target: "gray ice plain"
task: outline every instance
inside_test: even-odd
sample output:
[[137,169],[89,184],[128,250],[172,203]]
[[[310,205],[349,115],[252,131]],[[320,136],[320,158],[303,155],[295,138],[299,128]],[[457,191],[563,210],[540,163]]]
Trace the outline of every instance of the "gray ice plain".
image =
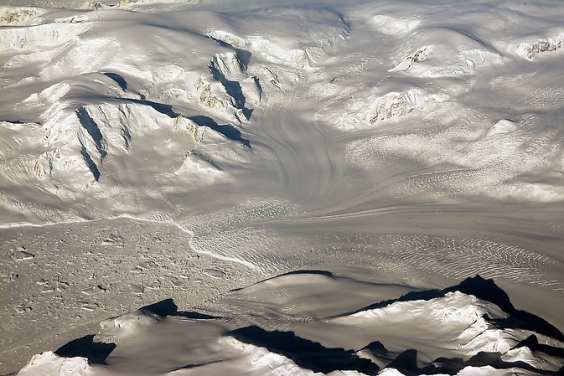
[[24,375],[475,375],[561,375],[564,365],[564,6],[558,1],[513,2],[483,1],[241,1],[158,2],[151,0],[109,2],[0,0],[0,258],[1,294],[0,373]]

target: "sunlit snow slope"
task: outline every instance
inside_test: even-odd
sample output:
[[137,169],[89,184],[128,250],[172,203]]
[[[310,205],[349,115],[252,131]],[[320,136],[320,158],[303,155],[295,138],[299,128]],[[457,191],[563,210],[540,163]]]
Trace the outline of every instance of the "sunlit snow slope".
[[[438,374],[446,375],[509,374],[516,371],[523,375],[556,374],[564,365],[564,335],[542,319],[513,307],[506,294],[491,281],[476,277],[444,290],[428,290],[377,303],[354,312],[346,312],[347,304],[326,312],[329,300],[345,297],[342,290],[350,290],[348,301],[359,300],[359,295],[350,292],[363,285],[358,281],[336,277],[327,272],[309,271],[283,275],[232,293],[227,300],[232,314],[220,317],[193,312],[180,312],[171,299],[101,322],[98,334],[85,336],[67,343],[55,351],[36,355],[17,375],[58,374],[100,374],[189,375],[246,374],[269,375],[393,375]],[[273,329],[273,313],[285,322],[284,326]],[[314,299],[307,308],[296,306],[295,302]],[[377,289],[374,285],[368,284],[363,290]],[[378,289],[385,290],[392,286],[380,285]],[[327,300],[320,304],[322,295]]]
[[[190,331],[195,347],[181,345],[182,359],[143,369],[156,374],[341,372],[503,374],[515,366],[522,373],[562,369],[562,334],[564,327],[564,64],[564,7],[558,1],[516,2],[476,1],[278,1],[137,1],[101,2],[0,0],[0,264],[2,301],[0,374],[19,370],[36,353],[56,349],[75,338],[98,333],[98,323],[114,316],[147,324],[148,330],[120,331],[105,324],[96,338],[111,347],[112,338],[149,338],[157,327],[172,333]],[[513,309],[465,290],[444,291],[443,295],[395,302],[360,311],[363,306],[422,290],[447,288],[478,274],[502,287],[517,308],[549,322],[549,331],[512,322]],[[128,355],[106,367],[93,366],[94,361],[46,353],[33,359],[24,375],[44,367],[48,375],[77,367],[85,374],[117,374],[155,359],[119,343],[107,359],[124,350]],[[311,368],[284,349],[268,347],[289,333],[323,348]],[[302,270],[320,270],[333,277],[307,285],[308,273],[292,282],[304,292],[295,303],[285,306],[286,290],[268,279]],[[167,312],[164,319],[136,309],[171,297],[182,310],[226,319],[191,322],[194,317]],[[334,367],[315,363],[334,356],[340,359]],[[449,312],[432,322],[426,322],[444,310]],[[343,335],[324,337],[336,329]],[[368,326],[378,332],[359,333]],[[377,347],[360,350],[377,340]],[[352,291],[350,299],[338,289]],[[351,362],[361,368],[342,368]]]

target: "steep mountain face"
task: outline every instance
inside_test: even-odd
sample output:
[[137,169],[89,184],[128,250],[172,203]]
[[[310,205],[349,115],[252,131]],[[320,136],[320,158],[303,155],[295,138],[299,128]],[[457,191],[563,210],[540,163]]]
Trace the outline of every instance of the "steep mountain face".
[[[88,11],[64,11],[54,12],[33,8],[3,8],[5,27],[0,30],[2,40],[4,89],[9,95],[10,101],[3,101],[2,137],[4,148],[1,167],[5,177],[2,204],[9,222],[48,222],[124,214],[122,210],[112,205],[113,198],[133,195],[157,205],[167,205],[168,198],[164,191],[175,191],[178,185],[185,192],[219,181],[230,181],[230,159],[236,159],[240,164],[249,163],[251,143],[242,133],[255,108],[268,108],[263,102],[277,103],[297,87],[305,72],[311,72],[309,51],[319,40],[296,40],[254,35],[240,36],[217,28],[229,29],[229,23],[208,12],[182,12],[191,22],[186,27],[180,14],[166,13],[156,16],[143,13],[120,11],[128,5],[122,2],[114,7],[100,6]],[[308,10],[305,17],[312,17],[322,42],[343,36],[347,28],[340,19],[335,26],[326,23],[338,16],[331,12],[314,13]],[[85,210],[83,203],[96,196],[96,211],[89,204]],[[150,35],[148,40],[138,44],[137,35]],[[22,195],[22,186],[37,187]],[[178,24],[173,33],[167,29],[169,23]],[[279,94],[264,97],[264,89]],[[274,16],[258,12],[254,18]],[[300,13],[293,10],[283,17],[291,17]],[[130,169],[138,169],[141,173],[129,174]],[[285,20],[275,19],[280,28]],[[135,25],[129,32],[122,28]],[[126,214],[144,215],[139,211]],[[294,34],[303,36],[304,29]],[[112,30],[123,30],[118,35]]]
[[[2,29],[2,51],[7,58],[3,66],[4,88],[12,99],[4,102],[2,171],[5,178],[3,206],[16,222],[30,214],[29,220],[58,221],[81,217],[98,217],[76,207],[78,203],[96,197],[101,209],[113,214],[124,213],[107,201],[110,197],[131,196],[131,191],[146,191],[139,196],[149,200],[161,189],[175,190],[174,185],[181,185],[184,192],[209,184],[224,175],[220,156],[212,158],[207,150],[220,143],[222,150],[214,152],[222,156],[236,154],[244,161],[246,151],[236,151],[242,145],[249,149],[250,144],[239,132],[241,124],[248,121],[252,112],[251,103],[258,104],[260,93],[257,77],[247,75],[245,65],[232,48],[220,46],[202,32],[188,32],[188,37],[167,48],[187,49],[186,43],[206,43],[208,50],[231,51],[210,54],[206,65],[203,52],[191,64],[168,63],[170,55],[151,60],[152,48],[158,48],[158,40],[148,46],[130,45],[132,36],[122,35],[122,40],[104,34],[113,34],[103,27],[107,23],[118,25],[123,20],[118,10],[109,13],[83,12],[77,15],[38,20],[29,27],[6,27]],[[19,26],[32,16],[23,8],[4,8],[8,26]],[[34,187],[41,199],[32,201],[18,193],[24,187]],[[136,32],[152,34],[153,26],[145,25]],[[146,22],[147,16],[133,16],[130,22]],[[25,215],[22,207],[30,209]],[[185,179],[192,183],[187,187]]]
[[[555,84],[562,70],[551,68],[562,52],[562,32],[554,22],[540,23],[517,8],[495,8],[506,26],[502,36],[497,22],[488,22],[487,5],[448,8],[452,21],[437,19],[435,5],[415,8],[417,16],[406,17],[392,7],[366,4],[332,9],[289,7],[271,10],[211,12],[170,3],[159,8],[145,2],[121,2],[113,6],[85,4],[82,10],[53,10],[29,7],[1,7],[2,90],[6,93],[0,107],[2,114],[2,204],[5,223],[55,222],[127,214],[143,216],[142,210],[125,212],[110,203],[115,197],[136,196],[154,206],[170,205],[168,191],[199,189],[214,183],[240,185],[232,173],[243,164],[254,170],[277,169],[280,178],[287,179],[297,168],[277,147],[277,143],[289,144],[292,152],[299,155],[308,143],[293,139],[304,130],[292,130],[292,125],[277,126],[280,113],[292,113],[309,123],[322,124],[322,137],[331,138],[335,128],[346,137],[345,150],[329,151],[334,159],[344,155],[349,168],[360,169],[369,177],[376,165],[385,165],[401,159],[417,165],[426,172],[408,176],[386,188],[395,200],[425,195],[428,199],[476,196],[524,201],[554,202],[562,200],[562,134],[553,124],[561,112],[562,89]],[[123,168],[144,170],[133,179],[124,175]],[[153,169],[168,172],[166,177],[148,176]],[[520,23],[528,24],[528,35],[521,33]],[[293,179],[285,184],[309,184]],[[139,145],[156,150],[154,155]],[[232,168],[233,158],[241,163]]]
[[[311,298],[298,293],[307,285],[312,298],[327,287],[352,287],[362,290],[362,283],[336,277],[327,272],[310,271],[287,274],[256,284],[250,288],[234,292],[227,300],[236,299],[239,309],[235,315],[227,312],[221,317],[193,312],[179,312],[171,299],[102,322],[99,333],[72,341],[55,351],[36,355],[18,375],[31,375],[39,371],[56,375],[59,369],[75,374],[118,374],[124,367],[147,374],[204,375],[217,373],[274,375],[293,374],[415,375],[420,374],[464,375],[477,374],[499,375],[507,373],[556,375],[564,369],[564,335],[538,317],[512,307],[506,293],[489,280],[476,276],[446,289],[412,292],[399,298],[372,304],[378,308],[363,308],[351,314],[344,313],[326,317],[312,304],[306,317],[303,311],[290,311],[295,323],[280,318],[295,299]],[[244,326],[246,309],[251,308],[257,325]],[[253,304],[253,300],[267,298],[268,309]],[[272,299],[280,288],[290,292],[284,298]],[[283,329],[264,329],[261,325],[275,327],[285,321]],[[350,349],[348,342],[352,340],[360,344]],[[159,332],[166,345],[153,334]],[[321,340],[308,337],[323,336]]]

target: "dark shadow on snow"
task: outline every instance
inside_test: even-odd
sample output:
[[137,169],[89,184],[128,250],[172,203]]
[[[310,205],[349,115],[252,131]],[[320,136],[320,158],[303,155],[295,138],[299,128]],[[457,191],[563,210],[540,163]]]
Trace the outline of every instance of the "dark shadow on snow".
[[241,131],[230,125],[219,125],[211,118],[206,116],[198,115],[199,116],[186,117],[198,125],[207,127],[217,132],[222,134],[229,139],[235,141],[239,142],[250,149],[251,149],[250,141],[242,137]]
[[87,335],[83,337],[73,340],[62,346],[53,353],[61,357],[82,357],[87,358],[89,363],[102,364],[106,364],[105,360],[116,347],[116,343],[110,343],[94,342],[94,335]]
[[251,117],[253,110],[245,107],[246,102],[246,98],[243,93],[242,88],[239,82],[235,81],[228,80],[223,73],[210,64],[209,68],[212,75],[215,80],[220,81],[223,86],[228,94],[234,99],[235,103],[235,107],[241,110],[248,121]]
[[417,363],[417,350],[413,349],[408,349],[398,355],[394,360],[388,364],[386,368],[394,368],[398,370],[402,373],[407,376],[420,374],[419,369]]
[[548,345],[539,343],[536,335],[532,334],[524,340],[519,343],[515,348],[528,347],[532,351],[538,351],[552,356],[559,357],[564,359],[564,349],[562,348],[553,347]]
[[182,370],[188,369],[192,369],[208,365],[222,362],[220,361],[212,361],[210,362],[206,362],[198,364],[190,364],[180,367],[172,369],[170,372],[171,373]]
[[234,50],[236,54],[237,58],[244,66],[248,66],[249,65],[252,54],[251,52],[237,48],[233,46],[230,44],[218,39],[211,37],[209,38],[211,39],[218,43],[220,46],[228,48]]
[[134,103],[139,104],[146,105],[151,107],[158,112],[167,116],[174,119],[181,116],[174,111],[171,105],[164,104],[143,99],[124,98],[123,100]]
[[363,359],[359,357],[351,350],[346,350],[339,348],[327,348],[316,342],[301,338],[297,336],[292,332],[285,332],[277,331],[269,332],[257,326],[251,326],[243,328],[237,329],[228,334],[242,342],[265,348],[269,351],[282,355],[290,359],[303,368],[307,368],[315,372],[328,373],[339,370],[355,370],[370,375],[376,374],[380,370],[378,366],[367,359]]
[[370,343],[362,349],[361,350],[367,351],[380,358],[387,358],[389,354],[389,352],[385,347],[380,341],[375,341]]
[[[305,274],[312,275],[320,275],[325,276],[330,278],[334,278],[334,276],[332,272],[321,270],[295,270],[297,271],[292,271],[273,277],[262,280],[252,285],[254,285],[259,284],[266,281],[273,280],[280,277],[284,276],[295,275]],[[230,291],[234,292],[241,291],[245,289],[247,287],[242,287],[244,288],[239,288],[233,289]]]
[[335,276],[330,271],[320,270],[296,270],[298,271],[293,271],[282,274],[281,276],[294,275],[306,274],[311,275],[320,275],[332,278]]
[[480,299],[488,301],[497,305],[511,316],[506,319],[488,320],[495,324],[502,328],[511,328],[529,330],[543,334],[564,342],[564,334],[555,327],[540,317],[523,310],[517,310],[512,304],[507,293],[497,286],[492,279],[484,279],[478,275],[472,278],[468,278],[460,283],[458,286],[454,286],[443,290],[443,294],[454,291],[459,291],[469,295],[473,295]]
[[[212,65],[210,63],[209,68],[215,80],[220,81],[226,91],[235,101],[235,106],[242,111],[247,120],[249,120],[252,114],[253,110],[245,107],[246,100],[239,82],[228,80],[223,73],[218,70]],[[221,40],[211,37],[210,38],[223,47],[231,49],[235,52],[236,57],[243,67],[244,71],[249,64],[252,54],[251,52],[237,48]],[[254,83],[257,83],[256,78]]]
[[103,145],[104,141],[103,136],[97,124],[84,107],[80,107],[76,110],[76,114],[82,127],[87,131],[91,138],[94,142],[99,153],[102,159],[107,155],[107,153]]
[[159,316],[164,317],[176,314],[178,310],[177,306],[172,298],[169,298],[162,301],[156,302],[156,303],[141,307],[139,310],[146,311],[153,313]]
[[[350,370],[372,375],[379,371],[379,366],[370,360],[359,357],[355,351],[341,348],[328,348],[318,343],[298,336],[292,331],[268,331],[253,325],[225,333],[242,342],[265,348],[269,351],[287,357],[301,367],[316,372],[326,373]],[[483,367],[488,366],[498,369],[509,369],[518,368],[542,375],[564,375],[564,367],[556,372],[540,370],[523,361],[508,362],[501,359],[502,353],[492,352],[480,352],[468,359],[440,357],[420,368],[416,349],[408,349],[400,353],[390,353],[380,341],[373,341],[362,349],[387,364],[385,368],[394,368],[405,375],[442,374],[455,375],[466,367]],[[496,304],[511,316],[507,319],[499,320],[484,317],[490,324],[503,328],[515,328],[535,331],[559,340],[563,336],[558,330],[539,317],[523,311],[516,310],[511,303],[507,294],[492,281],[477,276],[465,280],[458,285],[441,290],[431,290],[409,293],[397,299],[381,302],[364,309],[371,309],[386,306],[396,301],[425,300],[443,296],[449,292],[459,291]],[[91,363],[105,364],[105,360],[115,348],[117,344],[94,342],[94,335],[88,335],[69,342],[54,352],[61,357],[85,357]],[[162,317],[177,316],[193,319],[217,319],[221,318],[196,312],[179,312],[174,300],[169,298],[140,308],[142,310]],[[540,343],[534,334],[517,344],[514,348],[527,347],[533,353],[537,352],[561,358],[564,358],[564,349]],[[304,270],[287,273],[283,275],[314,274],[334,278],[332,273],[320,270]],[[196,368],[205,364],[189,364],[175,370]]]
[[180,116],[184,117],[194,122],[199,126],[207,127],[223,135],[230,140],[242,143],[245,146],[251,149],[251,145],[250,141],[242,137],[242,133],[235,127],[227,124],[223,125],[220,125],[211,118],[207,116],[200,115],[188,117],[176,113],[171,105],[164,104],[151,101],[127,98],[129,99],[123,99],[129,102],[150,106],[158,112],[174,119]]
[[149,305],[140,308],[140,310],[147,311],[157,315],[161,317],[174,316],[178,316],[193,319],[199,319],[203,320],[208,319],[217,319],[221,317],[217,317],[196,312],[179,311],[177,306],[172,298],[169,298],[162,301]]
[[487,321],[502,329],[509,328],[529,330],[537,332],[559,340],[564,342],[564,335],[555,327],[543,319],[535,315],[525,311],[515,309],[511,302],[507,293],[497,286],[492,279],[485,279],[478,275],[463,281],[458,285],[439,290],[438,289],[410,292],[396,299],[388,300],[373,304],[352,313],[386,307],[391,304],[397,302],[420,300],[429,300],[445,296],[449,292],[459,291],[469,295],[473,295],[482,300],[488,301],[497,305],[511,316],[506,319],[494,319],[486,318]]
[[95,181],[99,181],[100,176],[100,172],[94,161],[92,159],[88,152],[84,146],[82,146],[81,149],[81,154],[93,176],[95,180]]
[[114,73],[108,72],[103,74],[110,78],[118,84],[123,91],[126,91],[127,89],[127,82],[121,75]]
[[235,103],[236,107],[240,109],[247,120],[251,118],[253,110],[245,107],[246,102],[246,98],[243,94],[242,89],[240,83],[236,81],[232,81],[225,79],[221,80],[221,81],[226,91],[231,97],[235,99]]
[[384,368],[392,368],[396,369],[406,376],[412,376],[430,374],[428,375],[441,374],[456,375],[463,369],[467,367],[476,367],[476,368],[489,366],[495,369],[509,369],[520,368],[541,375],[559,375],[561,371],[555,372],[542,370],[538,369],[523,361],[510,362],[506,362],[501,359],[502,354],[495,352],[480,352],[470,358],[469,360],[465,361],[461,358],[438,358],[426,366],[419,368],[417,358],[417,350],[413,349],[408,349],[401,353]]

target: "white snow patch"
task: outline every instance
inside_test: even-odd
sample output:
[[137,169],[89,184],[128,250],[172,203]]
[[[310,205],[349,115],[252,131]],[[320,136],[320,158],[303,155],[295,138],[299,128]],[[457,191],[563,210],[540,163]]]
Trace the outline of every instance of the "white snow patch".
[[517,345],[520,340],[524,339],[526,336],[521,333],[516,333],[511,330],[489,329],[481,333],[467,343],[459,345],[458,349],[464,351],[469,355],[474,355],[480,352],[498,352],[504,354]]
[[459,52],[454,63],[452,64],[443,66],[439,65],[424,67],[423,66],[413,72],[415,74],[419,74],[425,77],[457,77],[467,75],[472,75],[476,74],[476,70],[482,67],[495,66],[499,66],[503,64],[505,60],[497,53],[492,52],[479,49],[472,49],[468,50],[463,50]]
[[219,30],[214,30],[205,34],[214,39],[222,41],[234,47],[238,48],[243,49],[247,47],[247,43],[246,39],[240,37],[234,34],[225,31]]
[[67,358],[58,356],[50,351],[49,351],[33,356],[29,363],[16,374],[19,376],[52,376],[56,375],[61,376],[81,376],[92,375],[92,368],[90,367],[86,358],[80,357]]
[[562,50],[564,46],[564,33],[560,33],[553,37],[541,38],[534,42],[523,42],[518,44],[516,48],[517,54],[522,57],[527,59],[532,60],[538,55],[544,55],[548,53],[555,52]]
[[486,134],[486,138],[497,134],[513,132],[516,128],[517,130],[517,125],[513,122],[509,120],[505,119],[499,121],[490,128]]
[[508,371],[504,369],[497,369],[490,366],[478,367],[466,366],[468,367],[463,368],[460,372],[455,375],[458,376],[508,376]]
[[76,14],[78,15],[74,15],[66,17],[57,18],[52,22],[57,23],[79,23],[88,22],[90,19],[87,14]]
[[405,71],[410,68],[412,64],[421,62],[427,59],[431,53],[433,48],[432,46],[424,46],[409,56],[405,57],[403,61],[393,68],[388,71],[391,72],[396,72]]
[[67,43],[73,40],[78,36],[93,28],[93,23],[87,23],[72,24],[62,23],[41,25],[22,28],[0,28],[0,52],[13,51],[34,52],[38,49],[53,48]]
[[123,339],[136,336],[145,327],[153,325],[159,321],[159,317],[149,312],[142,310],[132,312],[113,318],[105,320],[100,323],[100,330],[94,339],[99,342],[116,343]]
[[538,369],[557,372],[564,366],[564,359],[550,356],[541,352],[537,352],[533,353],[528,347],[520,347],[509,350],[501,356],[501,360],[508,362],[524,362]]
[[284,46],[283,41],[273,41],[261,36],[249,36],[247,39],[247,43],[250,51],[252,51],[262,56],[267,61],[278,64],[305,69],[310,68],[309,59],[306,50],[288,48]]
[[[34,93],[20,103],[30,105],[36,105],[51,104],[55,103],[61,99],[65,95],[69,92],[71,87],[68,83],[64,82],[60,82],[52,85],[46,88],[39,93]],[[57,111],[47,110],[45,113],[45,117],[48,118],[55,115],[53,112],[59,112]]]
[[76,40],[70,48],[65,51],[57,62],[44,68],[39,75],[40,79],[45,80],[50,80],[59,77],[71,77],[83,74],[97,71],[105,64],[112,60],[115,56],[120,48],[120,44],[116,39],[110,38],[99,38],[91,40]]
[[222,339],[224,343],[242,353],[243,357],[237,361],[240,365],[260,375],[287,376],[295,375],[306,376],[321,375],[310,370],[302,368],[290,359],[282,355],[270,352],[266,348],[260,347],[250,344],[243,343],[232,337],[229,336]]
[[258,35],[252,35],[242,38],[234,34],[225,31],[217,30],[213,30],[204,34],[211,38],[222,41],[237,48],[248,50],[262,57],[267,61],[272,63],[304,69],[310,68],[309,61],[309,57],[306,50],[293,48],[288,46],[289,42],[280,38],[276,39]]
[[412,31],[420,24],[420,20],[415,18],[398,18],[390,16],[380,14],[374,16],[370,18],[370,24],[378,31],[384,34],[394,36],[399,36],[404,35]]
[[346,130],[367,128],[383,122],[394,121],[404,118],[408,116],[417,110],[423,110],[428,106],[448,100],[447,94],[427,94],[422,90],[418,88],[414,88],[400,92],[389,92],[384,94],[374,93],[369,96],[366,100],[352,100],[348,105],[346,111],[334,120],[338,127]]
[[213,56],[210,62],[210,68],[211,68],[219,73],[229,80],[236,80],[240,75],[244,73],[245,66],[240,62],[235,53],[224,53],[220,54],[217,54]]
[[[358,312],[348,317],[352,318],[373,319],[378,318],[387,321],[393,321],[392,317],[401,318],[402,321],[415,319],[415,317],[419,317],[428,321],[443,324],[459,324],[466,327],[472,324],[480,318],[486,313],[497,312],[501,317],[505,316],[497,306],[487,302],[480,300],[473,296],[456,291],[447,294],[443,297],[435,298],[428,301],[419,300],[404,302],[395,302],[385,307],[376,309]],[[349,320],[349,318],[340,318],[335,321]]]
[[46,10],[38,8],[32,7],[0,7],[0,26],[26,26],[39,25],[45,21],[40,16],[46,13]]

